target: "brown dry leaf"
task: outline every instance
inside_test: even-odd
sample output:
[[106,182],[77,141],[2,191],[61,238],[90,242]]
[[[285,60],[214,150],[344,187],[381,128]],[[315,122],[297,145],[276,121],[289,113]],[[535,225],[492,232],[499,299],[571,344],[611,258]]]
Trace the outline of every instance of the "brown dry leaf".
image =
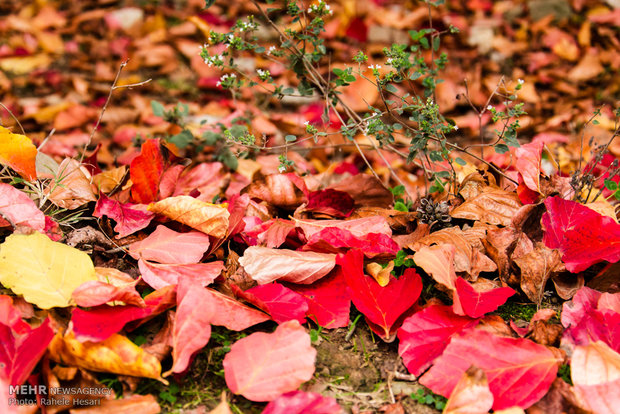
[[57,206],[71,210],[79,207],[91,201],[98,201],[93,191],[90,175],[75,159],[65,158],[60,165],[55,179],[50,182],[44,193],[48,195],[48,199]]
[[487,224],[509,226],[514,214],[522,205],[516,193],[503,190],[499,188],[487,187],[483,192],[453,209],[450,215],[455,218],[474,220],[480,221]]
[[576,82],[587,81],[597,76],[603,72],[604,68],[600,62],[597,50],[593,47],[579,62],[579,63],[568,72],[568,79]]
[[296,251],[284,249],[274,249],[256,246],[252,246],[245,250],[244,254],[238,261],[244,269],[254,280],[260,284],[266,284],[277,280],[295,283],[306,284],[310,284],[326,275],[334,268],[335,264],[336,255],[321,253]]
[[145,414],[156,414],[162,412],[155,396],[151,394],[143,395],[136,394],[118,399],[101,401],[99,405],[91,407],[87,407],[72,409],[69,411],[72,413],[87,414],[132,414],[136,413]]
[[455,282],[457,278],[454,267],[454,262],[456,247],[451,244],[440,243],[436,245],[423,247],[414,254],[413,259],[417,266],[419,266],[437,282],[452,290],[455,290]]
[[[554,284],[557,293],[562,299],[566,300],[570,300],[585,283],[584,276],[582,273],[576,274],[566,272],[558,274],[552,276],[552,280]],[[617,280],[617,273],[616,278]]]
[[127,166],[122,166],[115,168],[109,169],[93,176],[93,184],[98,188],[99,192],[107,193],[111,192],[114,188],[118,187],[123,181],[127,173]]
[[560,340],[563,330],[562,326],[558,324],[553,324],[543,320],[537,320],[532,323],[530,327],[531,331],[529,338],[535,342],[547,346],[555,346],[559,345]]
[[520,284],[521,288],[531,301],[537,304],[541,303],[543,297],[544,289],[548,279],[552,273],[565,270],[559,251],[547,248],[544,244],[539,242],[535,246],[534,250],[523,256],[514,259],[514,261],[521,270],[521,279]]
[[461,229],[457,227],[452,227],[443,229],[430,234],[429,235],[406,247],[415,251],[421,250],[422,246],[429,246],[433,244],[443,244],[454,245],[456,249],[454,257],[454,268],[455,272],[464,272],[468,273],[471,271],[473,258],[473,250],[471,246],[465,238]]
[[620,355],[600,340],[585,346],[577,346],[573,352],[571,366],[571,377],[576,393],[592,412],[601,413],[620,413],[620,378]]
[[489,389],[488,382],[485,372],[482,369],[472,366],[465,372],[464,372],[449,398],[443,412],[445,414],[475,414],[486,413],[491,409],[494,400],[493,395]]
[[583,410],[584,408],[575,393],[574,388],[560,378],[556,378],[545,396],[539,401],[528,409],[528,414],[568,413],[577,413]]
[[149,205],[148,210],[165,216],[175,221],[189,226],[206,234],[219,238],[225,238],[228,228],[229,213],[226,204],[213,204],[202,201],[189,196],[177,196],[175,197],[169,197],[165,199]]
[[61,364],[76,366],[94,371],[111,373],[156,379],[165,382],[161,377],[161,364],[153,355],[147,353],[124,336],[116,334],[101,342],[79,342],[72,331],[64,335],[60,333],[56,334],[48,348],[51,359]]
[[383,207],[388,208],[393,202],[393,194],[378,180],[374,176],[366,174],[358,174],[342,180],[336,184],[330,185],[328,188],[348,193],[355,201],[355,206],[358,207],[364,206],[369,207]]
[[306,200],[302,191],[289,179],[287,175],[276,174],[267,176],[262,180],[252,182],[246,191],[249,196],[253,198],[258,198],[278,207],[288,209],[293,209],[297,207]]

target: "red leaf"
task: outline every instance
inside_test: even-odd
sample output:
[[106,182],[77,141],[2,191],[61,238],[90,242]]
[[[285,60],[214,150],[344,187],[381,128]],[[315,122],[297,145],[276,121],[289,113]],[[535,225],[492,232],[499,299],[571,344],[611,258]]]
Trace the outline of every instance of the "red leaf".
[[308,193],[308,203],[305,209],[312,212],[323,213],[336,217],[346,217],[350,216],[354,209],[355,202],[349,194],[345,192],[331,189],[326,189]]
[[46,226],[45,215],[25,193],[8,184],[0,183],[0,221],[5,221],[1,218],[3,217],[14,225],[24,225],[32,228],[38,231],[43,232]]
[[161,313],[175,305],[176,300],[176,296],[174,287],[168,287],[151,293],[144,298],[145,307],[129,306],[111,306],[105,305],[94,307],[87,311],[76,307],[72,312],[71,322],[73,331],[77,340],[81,342],[87,341],[100,342],[119,332],[128,323],[133,321],[142,320],[141,322],[145,322],[145,318],[151,318]]
[[476,325],[478,320],[467,317],[456,315],[449,306],[432,305],[407,318],[398,332],[399,344],[399,354],[410,373],[418,376],[431,365],[434,359],[440,356],[454,335],[466,328]]
[[122,286],[118,286],[98,280],[96,281],[88,281],[83,283],[72,292],[72,297],[78,306],[86,307],[90,307],[102,305],[108,302],[120,301],[130,305],[134,305],[140,307],[144,307],[144,302],[141,296],[134,288],[140,279],[136,279],[133,283]]
[[138,203],[147,204],[157,200],[160,179],[164,169],[164,160],[160,150],[159,140],[155,139],[149,139],[142,144],[141,153],[137,157],[133,159],[130,165],[130,177],[132,182],[131,193],[133,200]]
[[393,333],[397,327],[395,324],[400,317],[415,304],[422,290],[422,280],[415,270],[410,268],[398,279],[392,278],[386,287],[382,287],[371,277],[363,274],[363,254],[361,250],[353,250],[344,255],[339,255],[336,262],[341,266],[353,302],[359,311],[364,314],[367,320],[381,328],[377,334],[385,340],[393,339]]
[[270,284],[256,286],[244,292],[243,298],[250,302],[271,315],[271,318],[278,323],[281,323],[290,320],[296,320],[301,324],[306,323],[305,316],[308,309],[308,304],[306,300],[303,296],[280,284],[275,282]]
[[54,335],[49,318],[46,318],[40,326],[34,329],[21,320],[20,312],[13,306],[11,297],[1,294],[0,299],[0,344],[0,383],[17,386],[22,384],[27,378],[45,352]]
[[373,258],[382,255],[393,256],[401,249],[396,242],[389,236],[383,233],[368,233],[361,237],[357,237],[347,230],[335,227],[328,227],[312,235],[305,246],[301,250],[308,250],[331,253],[344,253],[345,250],[352,249],[361,249],[366,257]]
[[476,289],[461,277],[458,277],[456,281],[456,289],[453,297],[454,301],[453,305],[453,309],[456,314],[462,315],[466,315],[472,318],[478,318],[486,314],[495,310],[500,306],[505,303],[507,299],[516,293],[514,290],[508,287],[502,287],[482,292],[476,291]]
[[516,406],[526,409],[545,395],[557,374],[558,362],[553,353],[546,347],[525,339],[501,337],[482,330],[469,329],[454,337],[443,353],[435,362],[432,368],[420,379],[420,383],[431,389],[433,392],[449,397],[464,372],[472,365],[483,369],[488,379],[490,390],[494,397],[493,410],[499,410]]
[[308,304],[308,310],[306,316],[324,328],[331,329],[346,327],[349,323],[350,305],[351,301],[342,270],[338,267],[334,273],[310,285],[296,285],[290,287],[295,291],[304,296]]
[[544,143],[539,141],[522,145],[515,150],[516,162],[516,169],[522,177],[526,187],[535,192],[540,192],[540,174],[542,154]]
[[180,279],[178,287],[177,306],[172,336],[172,347],[173,365],[169,372],[162,374],[165,376],[172,372],[178,373],[183,372],[187,369],[192,355],[207,344],[211,335],[211,327],[210,322],[217,311],[216,304],[211,300],[211,295],[196,281],[185,277]]
[[363,19],[359,17],[354,17],[350,22],[347,28],[345,33],[348,38],[356,39],[358,41],[362,43],[366,43],[368,36],[368,28]]
[[327,228],[332,227],[343,229],[349,231],[353,236],[363,238],[366,234],[373,233],[382,233],[392,237],[392,232],[385,217],[376,215],[358,219],[346,220],[294,220],[297,227],[302,229],[307,239],[310,239],[315,234]]
[[155,289],[160,289],[166,286],[178,284],[179,278],[183,276],[191,277],[200,282],[202,286],[206,286],[212,283],[220,274],[224,267],[223,262],[218,261],[207,263],[185,264],[158,264],[139,259],[138,264],[143,280],[150,286]]
[[562,258],[568,271],[575,273],[585,270],[590,266],[603,260],[613,263],[620,260],[620,224],[616,223],[611,217],[604,216],[576,202],[555,197],[550,197],[545,200],[547,211],[542,218],[542,223],[545,229],[543,241],[547,247],[559,249],[562,254]]
[[268,404],[261,414],[339,414],[344,411],[333,397],[327,397],[317,393],[298,391],[291,391],[280,396]]
[[157,262],[165,264],[193,264],[198,263],[209,248],[209,236],[199,231],[192,231],[184,233],[180,233],[170,229],[160,224],[156,230],[143,240],[133,243],[129,247],[129,253],[136,260],[140,259]]
[[292,221],[276,218],[265,222],[252,228],[251,230],[246,232],[248,236],[256,238],[257,243],[269,248],[275,248],[279,247],[284,243],[291,232],[295,230],[295,225]]
[[114,229],[118,234],[119,239],[125,237],[139,230],[146,228],[154,217],[154,213],[147,211],[145,206],[128,203],[122,204],[115,200],[108,198],[105,194],[101,193],[94,210],[93,215],[100,218],[106,216],[110,218],[116,222]]
[[223,362],[226,383],[233,393],[242,395],[246,398],[253,401],[270,401],[287,392],[297,389],[302,383],[311,379],[315,369],[316,350],[311,346],[310,337],[302,326],[296,321],[288,321],[278,326],[273,334],[258,332],[241,339],[231,346],[231,350],[225,357]]

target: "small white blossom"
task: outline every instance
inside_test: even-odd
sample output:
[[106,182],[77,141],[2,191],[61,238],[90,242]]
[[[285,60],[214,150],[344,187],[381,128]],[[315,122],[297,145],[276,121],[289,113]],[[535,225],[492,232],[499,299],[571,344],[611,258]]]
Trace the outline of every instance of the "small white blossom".
[[376,65],[376,69],[381,69],[381,66],[380,65]]
[[520,84],[524,84],[525,81],[522,79],[518,79],[518,83]]
[[369,64],[368,69],[374,70],[375,69],[375,65],[370,65]]
[[386,65],[391,65],[393,62],[393,58],[388,58],[386,61]]
[[268,55],[269,55],[276,50],[276,47],[274,46],[270,46],[266,53]]
[[494,109],[492,105],[488,105],[486,109],[489,110],[489,111]]
[[309,121],[305,121],[304,124],[306,126],[310,125],[309,124]]
[[454,125],[453,128],[454,131],[456,131],[460,128],[456,125]]
[[281,173],[284,173],[287,169],[287,167],[283,165],[281,165],[278,167],[278,171]]

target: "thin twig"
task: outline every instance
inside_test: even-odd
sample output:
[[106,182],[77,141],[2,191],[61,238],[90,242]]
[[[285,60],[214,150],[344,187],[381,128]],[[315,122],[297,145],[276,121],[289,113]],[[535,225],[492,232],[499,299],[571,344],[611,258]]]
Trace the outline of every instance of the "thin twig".
[[0,106],[2,106],[10,115],[16,122],[20,128],[22,132],[22,135],[26,135],[26,133],[23,127],[20,122],[17,118],[8,107],[7,107],[2,103],[0,101]]

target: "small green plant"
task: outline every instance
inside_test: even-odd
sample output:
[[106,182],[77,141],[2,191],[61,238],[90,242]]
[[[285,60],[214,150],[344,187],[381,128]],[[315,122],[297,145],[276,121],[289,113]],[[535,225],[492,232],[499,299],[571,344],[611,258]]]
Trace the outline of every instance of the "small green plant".
[[176,403],[177,399],[177,394],[179,393],[180,389],[178,385],[174,382],[172,382],[168,387],[168,388],[164,390],[159,393],[159,397],[160,399],[169,403],[172,404]]
[[572,386],[573,385],[571,377],[571,369],[569,364],[564,364],[559,367],[557,375],[560,378],[565,382],[571,385]]
[[433,407],[438,410],[442,410],[445,408],[447,400],[445,397],[438,395],[434,393],[430,390],[425,388],[420,388],[414,393],[410,394],[411,398],[421,404],[428,405]]
[[410,211],[413,206],[412,200],[406,200],[402,197],[405,192],[405,188],[403,185],[399,185],[390,189],[391,192],[394,197],[394,209],[399,211],[406,212]]

